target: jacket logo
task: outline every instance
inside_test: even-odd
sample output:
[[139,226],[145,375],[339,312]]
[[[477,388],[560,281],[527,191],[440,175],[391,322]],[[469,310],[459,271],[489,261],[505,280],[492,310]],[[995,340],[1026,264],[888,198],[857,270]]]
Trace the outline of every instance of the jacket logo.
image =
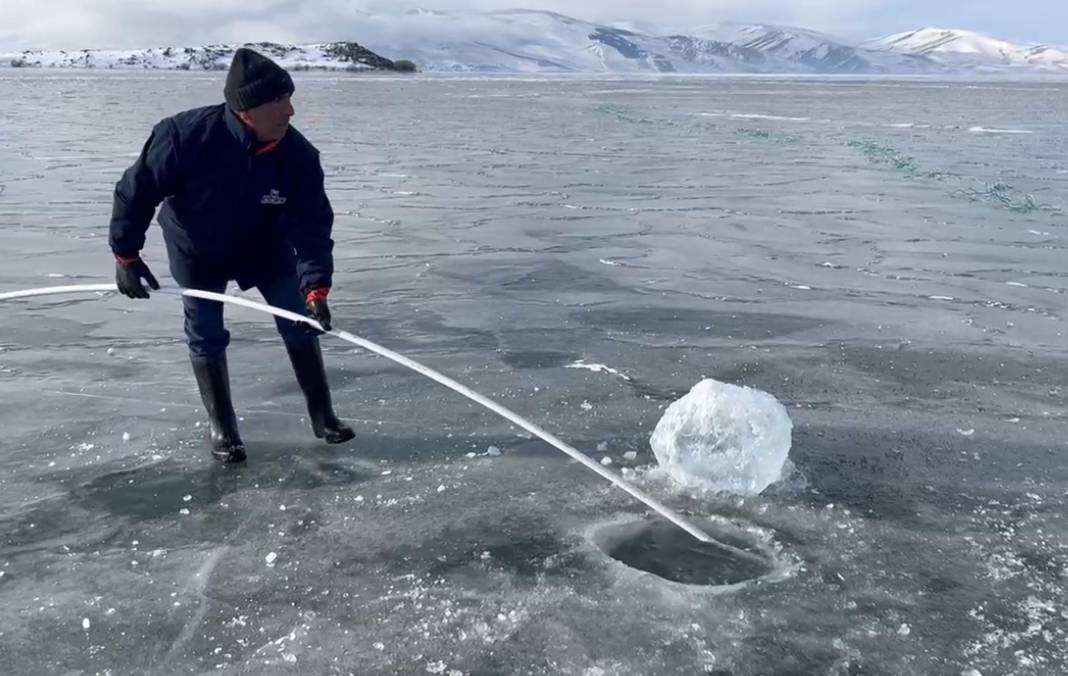
[[282,205],[286,204],[287,198],[281,195],[278,189],[271,189],[269,193],[265,195],[261,198],[261,204],[266,205]]

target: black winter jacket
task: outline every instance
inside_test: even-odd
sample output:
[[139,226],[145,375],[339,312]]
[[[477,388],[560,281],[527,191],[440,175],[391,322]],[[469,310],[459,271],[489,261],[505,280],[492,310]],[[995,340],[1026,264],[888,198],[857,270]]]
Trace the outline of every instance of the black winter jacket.
[[157,124],[138,158],[116,185],[109,239],[114,254],[124,258],[138,256],[157,205],[164,203],[157,219],[162,227],[173,277],[184,288],[215,286],[232,278],[244,289],[296,270],[303,291],[331,287],[333,270],[332,239],[333,212],[324,189],[324,176],[316,148],[291,126],[277,147],[257,154],[254,135],[225,104],[182,112]]

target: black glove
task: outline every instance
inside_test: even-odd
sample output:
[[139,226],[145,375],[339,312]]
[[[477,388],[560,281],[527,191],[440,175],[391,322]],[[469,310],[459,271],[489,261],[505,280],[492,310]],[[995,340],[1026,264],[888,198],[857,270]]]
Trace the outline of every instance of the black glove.
[[142,277],[153,290],[160,290],[160,285],[147,266],[140,258],[116,258],[116,283],[120,292],[130,298],[140,298],[145,299],[149,298],[149,293],[142,283]]
[[[330,289],[317,289],[310,292],[306,295],[306,304],[307,314],[318,322],[326,332],[332,330],[331,321],[331,315],[327,301],[327,294]],[[319,332],[309,325],[305,324],[302,326],[311,333],[319,334]]]

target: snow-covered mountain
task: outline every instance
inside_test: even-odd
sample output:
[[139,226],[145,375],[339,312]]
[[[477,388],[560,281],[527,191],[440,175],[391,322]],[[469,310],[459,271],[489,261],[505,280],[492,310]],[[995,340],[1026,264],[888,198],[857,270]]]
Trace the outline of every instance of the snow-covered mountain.
[[[857,44],[807,29],[773,25],[726,23],[669,31],[645,23],[599,24],[547,11],[518,9],[486,12],[446,12],[423,10],[392,12],[353,11],[351,24],[345,28],[365,46],[349,42],[293,46],[264,43],[256,44],[287,67],[297,69],[390,69],[394,63],[380,54],[412,60],[424,71],[504,73],[699,73],[952,74],[975,72],[1068,72],[1068,50],[1036,45],[1019,45],[964,31],[923,29]],[[114,51],[32,52],[0,56],[0,65],[34,65],[62,67],[225,69],[235,46],[218,45],[198,48]]]
[[[170,47],[135,50],[123,50],[27,51],[11,54],[0,54],[0,66],[62,68],[151,69],[182,70],[223,70],[229,67],[234,53],[240,45],[209,45],[211,46],[175,48]],[[245,44],[269,56],[285,67],[294,70],[328,69],[333,70],[393,70],[395,63],[353,42],[340,42],[295,46],[262,42]]]
[[609,25],[594,23],[547,11],[517,9],[474,13],[448,13],[419,10],[400,14],[358,13],[353,30],[374,50],[411,59],[428,71],[496,72],[725,73],[922,73],[935,66],[929,59],[861,49],[844,41],[810,31],[763,25],[724,24],[679,32],[663,30],[643,24]]
[[969,31],[934,28],[924,28],[919,30],[897,34],[863,43],[863,48],[890,53],[925,56],[944,66],[970,69],[993,68],[1024,68],[1047,71],[1068,71],[1068,48],[1060,48],[1047,45],[1014,43]]
[[[759,69],[775,72],[858,73],[913,73],[929,71],[934,65],[926,59],[861,49],[842,39],[802,28],[759,24],[720,23],[696,28],[691,31],[694,37],[710,44],[724,47],[734,56],[759,65]],[[681,36],[673,36],[672,40],[682,40]]]

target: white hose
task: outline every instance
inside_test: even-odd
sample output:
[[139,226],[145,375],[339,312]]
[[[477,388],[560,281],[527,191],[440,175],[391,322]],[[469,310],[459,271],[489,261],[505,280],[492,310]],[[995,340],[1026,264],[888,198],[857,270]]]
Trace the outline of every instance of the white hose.
[[[623,490],[700,541],[717,545],[747,559],[760,558],[749,552],[717,541],[677,513],[552,434],[497,403],[446,376],[402,355],[348,332],[335,329],[326,333],[375,353],[441,384],[497,414],[540,438],[563,452]],[[179,292],[167,290],[162,292],[198,298],[246,307],[261,312],[309,325],[322,331],[319,322],[306,316],[244,298],[194,289],[184,289]],[[54,295],[93,292],[114,292],[117,288],[112,284],[94,284],[51,287],[0,293],[0,301]]]

